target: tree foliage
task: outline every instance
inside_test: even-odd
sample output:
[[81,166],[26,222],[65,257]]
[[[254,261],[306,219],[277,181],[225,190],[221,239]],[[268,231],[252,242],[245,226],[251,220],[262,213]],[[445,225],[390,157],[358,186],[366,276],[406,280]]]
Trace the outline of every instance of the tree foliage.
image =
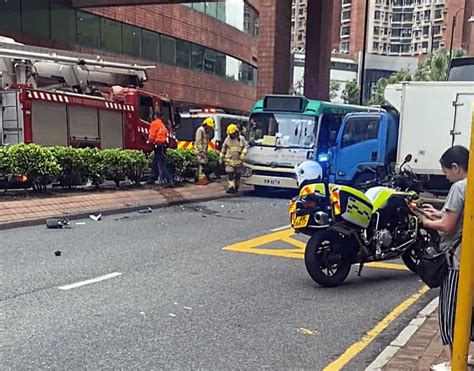
[[341,87],[341,83],[340,82],[335,80],[331,80],[330,83],[330,90],[329,97],[330,95],[330,100],[333,100],[337,98],[338,96],[339,91]]
[[342,92],[342,98],[346,104],[357,104],[359,103],[360,95],[360,88],[358,84],[357,80],[354,79],[346,83],[344,90]]
[[[427,57],[418,67],[414,75],[413,75],[407,70],[400,70],[388,78],[383,78],[379,79],[372,92],[372,96],[369,103],[373,105],[380,105],[384,103],[384,92],[387,85],[400,83],[406,81],[445,81],[450,62],[449,53],[446,49],[441,49]],[[453,50],[453,57],[461,57],[465,55],[464,51],[460,49]]]

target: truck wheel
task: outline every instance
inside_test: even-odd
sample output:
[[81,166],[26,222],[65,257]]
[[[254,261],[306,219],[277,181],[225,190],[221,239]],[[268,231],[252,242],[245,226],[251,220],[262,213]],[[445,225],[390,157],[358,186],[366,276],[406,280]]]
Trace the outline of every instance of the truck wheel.
[[326,287],[333,287],[341,285],[349,274],[352,262],[350,253],[346,253],[345,249],[352,249],[350,245],[349,241],[341,241],[342,237],[336,232],[332,231],[326,231],[312,237],[307,244],[305,254],[305,264],[308,272],[313,280],[320,285]]

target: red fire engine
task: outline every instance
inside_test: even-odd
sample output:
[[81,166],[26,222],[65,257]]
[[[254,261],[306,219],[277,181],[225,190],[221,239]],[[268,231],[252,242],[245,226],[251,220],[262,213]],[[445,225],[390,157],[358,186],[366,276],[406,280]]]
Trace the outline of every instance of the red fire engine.
[[0,74],[1,78],[0,97],[0,144],[35,143],[47,146],[58,145],[79,147],[122,148],[149,151],[153,148],[147,143],[148,129],[154,113],[158,111],[162,112],[164,119],[170,130],[170,145],[175,147],[174,130],[174,114],[172,101],[165,95],[157,95],[146,92],[140,89],[148,79],[147,72],[151,67],[105,61],[70,52],[60,51],[22,45],[5,38],[0,38]]

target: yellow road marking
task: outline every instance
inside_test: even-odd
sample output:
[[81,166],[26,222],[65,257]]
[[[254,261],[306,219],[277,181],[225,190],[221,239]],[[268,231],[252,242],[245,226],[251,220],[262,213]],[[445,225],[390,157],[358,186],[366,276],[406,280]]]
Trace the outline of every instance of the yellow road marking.
[[359,341],[350,346],[340,357],[325,367],[323,371],[332,371],[339,370],[352,360],[363,350],[383,331],[396,319],[429,290],[428,286],[423,286],[417,293],[411,296],[399,305],[381,321],[372,329]]
[[[287,229],[272,233],[224,247],[223,250],[230,251],[273,256],[294,259],[304,259],[304,254],[306,246],[306,243],[292,238],[295,232],[291,229]],[[408,270],[404,265],[400,264],[380,262],[372,262],[365,265],[367,267],[372,268],[387,269],[400,270],[404,271]],[[279,241],[285,242],[295,248],[289,249],[281,249],[263,248],[264,245],[270,244]]]
[[366,262],[365,267],[377,268],[388,269],[398,270],[407,271],[409,270],[405,265],[393,263],[377,262],[373,262],[369,263],[367,263]]

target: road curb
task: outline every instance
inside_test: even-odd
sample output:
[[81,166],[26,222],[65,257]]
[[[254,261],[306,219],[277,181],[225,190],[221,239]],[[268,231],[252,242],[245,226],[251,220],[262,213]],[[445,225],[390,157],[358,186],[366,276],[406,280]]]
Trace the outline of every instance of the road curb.
[[389,360],[393,358],[400,349],[404,347],[411,338],[433,312],[438,308],[439,298],[437,297],[421,310],[415,318],[411,321],[407,327],[401,331],[397,338],[393,340],[365,370],[368,371],[382,371],[384,366],[388,363]]
[[0,225],[0,230],[5,230],[44,224],[46,219],[51,218],[66,218],[69,220],[75,220],[87,218],[91,214],[101,213],[104,216],[125,213],[134,212],[147,207],[154,209],[159,209],[174,206],[216,200],[227,198],[234,198],[242,196],[242,194],[228,194],[224,193],[218,195],[197,197],[195,198],[188,198],[184,197],[172,201],[153,203],[153,202],[146,205],[134,206],[128,206],[104,210],[100,210],[69,214],[57,215],[26,220],[2,223]]

